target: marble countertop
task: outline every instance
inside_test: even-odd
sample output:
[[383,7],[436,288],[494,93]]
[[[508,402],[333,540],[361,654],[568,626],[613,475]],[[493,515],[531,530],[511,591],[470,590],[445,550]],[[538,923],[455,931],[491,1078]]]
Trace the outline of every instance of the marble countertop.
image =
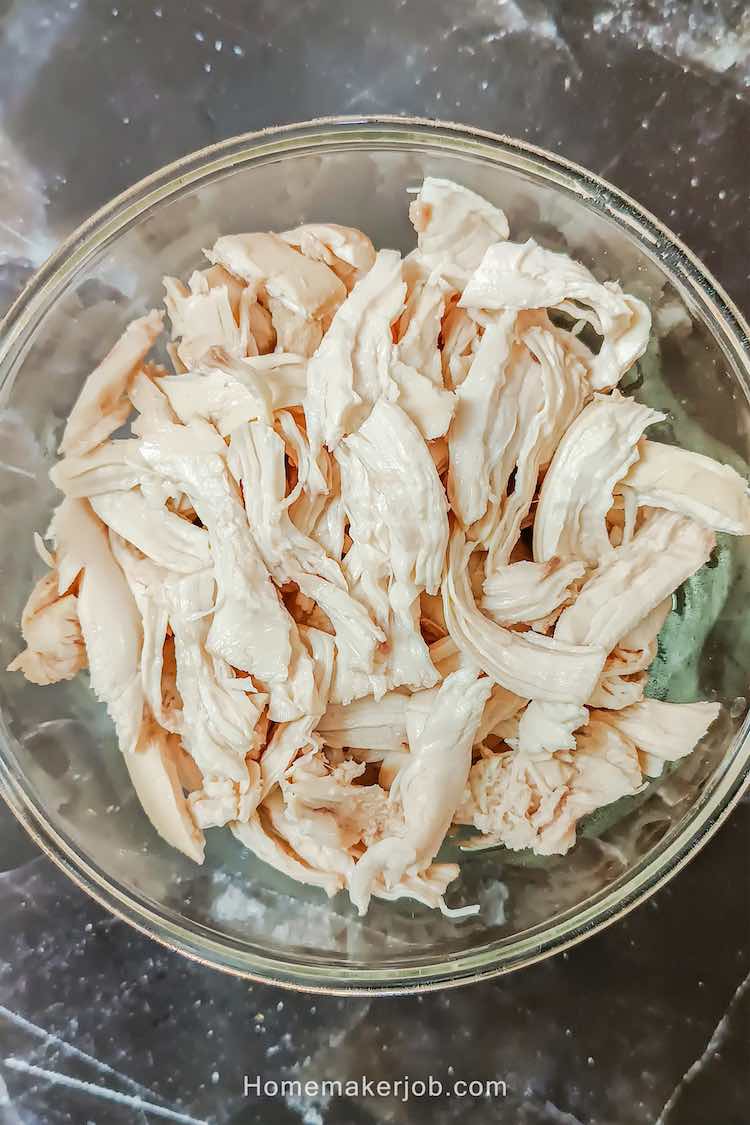
[[[747,1118],[750,1023],[750,888],[747,876],[750,806],[745,800],[703,852],[656,897],[611,929],[552,961],[480,986],[401,999],[319,999],[241,982],[186,962],[113,920],[66,881],[0,809],[0,1125],[142,1125],[147,1122],[355,1125],[373,1122],[507,1122],[516,1125],[743,1125]],[[750,20],[745,3],[686,0],[466,0],[397,0],[181,1],[3,0],[0,6],[0,304],[5,305],[55,244],[92,210],[146,173],[192,149],[256,127],[328,114],[382,112],[442,117],[526,138],[599,171],[666,221],[708,265],[747,313],[750,305],[748,155],[750,136]],[[364,1072],[370,1078],[504,1079],[507,1095],[409,1100],[375,1094],[257,1096],[251,1086],[255,1074],[267,1080],[354,1078]]]

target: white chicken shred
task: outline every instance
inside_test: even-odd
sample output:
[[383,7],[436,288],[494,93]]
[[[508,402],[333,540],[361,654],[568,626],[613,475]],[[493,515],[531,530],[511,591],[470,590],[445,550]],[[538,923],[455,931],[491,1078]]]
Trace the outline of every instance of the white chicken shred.
[[608,396],[597,395],[568,428],[558,445],[542,485],[534,523],[533,546],[535,560],[545,562],[555,557],[576,558],[594,565],[612,549],[605,520],[612,503],[614,488],[638,457],[638,442],[645,428],[663,419],[664,415],[616,393]]
[[644,430],[665,416],[616,389],[650,340],[651,312],[640,299],[570,256],[534,242],[512,242],[504,211],[462,185],[428,176],[408,208],[418,241],[409,253],[375,248],[365,232],[333,223],[309,223],[281,232],[231,233],[220,237],[188,280],[164,277],[173,375],[147,357],[164,329],[159,310],[135,319],[86,379],[64,427],[51,480],[64,496],[35,552],[48,569],[33,586],[19,624],[25,648],[8,666],[39,686],[72,679],[86,668],[92,690],[109,711],[135,794],[160,837],[193,861],[203,863],[206,831],[226,827],[260,862],[327,894],[346,893],[361,914],[376,900],[411,899],[457,920],[478,910],[475,903],[445,901],[461,867],[440,857],[445,838],[460,826],[473,832],[463,851],[496,846],[562,855],[574,845],[579,822],[600,807],[634,794],[700,745],[721,712],[721,701],[674,703],[648,698],[648,676],[675,591],[711,558],[716,533],[750,535],[750,490],[740,473],[701,454],[644,438]]
[[643,440],[639,447],[639,457],[619,486],[624,495],[633,494],[639,507],[646,505],[679,513],[712,529],[735,535],[750,535],[750,490],[747,482],[733,469],[701,454],[649,440]]

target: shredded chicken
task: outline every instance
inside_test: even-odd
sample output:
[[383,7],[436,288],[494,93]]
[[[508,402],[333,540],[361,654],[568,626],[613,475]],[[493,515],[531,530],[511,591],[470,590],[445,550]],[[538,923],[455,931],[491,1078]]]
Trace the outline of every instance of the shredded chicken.
[[[537,563],[530,561],[520,561],[498,568],[487,574],[483,587],[482,609],[499,624],[506,625],[527,622],[534,623],[547,618],[573,597],[572,586],[585,575],[585,566],[576,560],[563,564],[557,558],[545,563]],[[564,635],[560,633],[560,639],[568,639]]]
[[707,702],[677,704],[650,699],[645,699],[640,702],[620,710],[596,712],[597,717],[610,724],[633,742],[637,749],[642,770],[645,776],[654,777],[661,775],[665,762],[676,761],[690,753],[719,715],[720,704]]
[[664,415],[616,393],[609,396],[597,395],[569,427],[557,447],[541,488],[534,524],[534,556],[537,561],[547,561],[555,557],[579,558],[588,563],[596,563],[612,550],[606,526],[606,516],[611,506],[615,487],[638,457],[638,442],[645,427],[663,419]]
[[720,702],[665,703],[646,697],[649,672],[674,592],[712,556],[715,533],[750,534],[750,491],[739,473],[702,455],[643,438],[644,430],[664,416],[615,389],[646,348],[652,319],[644,303],[565,254],[511,241],[505,213],[464,186],[428,176],[408,209],[418,240],[410,253],[375,248],[365,232],[331,223],[310,223],[279,233],[225,234],[187,280],[164,277],[173,375],[147,357],[164,326],[157,310],[134,321],[86,380],[65,425],[51,479],[64,496],[37,551],[48,570],[34,585],[20,620],[25,648],[8,666],[38,685],[68,680],[87,667],[93,693],[107,707],[137,797],[165,842],[200,864],[207,830],[226,827],[261,863],[329,895],[345,891],[362,914],[373,900],[408,898],[459,919],[479,907],[445,903],[460,865],[441,861],[440,849],[455,825],[475,830],[463,850],[495,846],[561,855],[574,845],[579,822],[600,807],[631,795],[699,745],[720,712]]
[[577,320],[587,320],[603,339],[599,354],[588,353],[589,378],[593,390],[615,387],[625,373],[645,351],[651,328],[651,315],[642,301],[623,292],[617,282],[600,283],[585,266],[564,254],[546,250],[531,239],[524,244],[497,242],[490,247],[464,289],[460,302],[461,307],[487,310],[510,309],[558,309],[571,315]]
[[397,805],[402,824],[397,832],[387,834],[373,842],[358,862],[350,884],[350,895],[361,914],[366,911],[373,885],[382,880],[387,890],[397,885],[405,874],[420,875],[427,871],[442,843],[463,794],[470,768],[472,743],[492,686],[488,678],[477,679],[476,671],[462,670],[454,673],[445,680],[436,694],[424,722],[411,740],[409,760],[390,792],[390,799]]
[[640,442],[638,459],[621,482],[620,488],[624,494],[634,494],[638,506],[647,505],[679,513],[715,530],[735,535],[750,535],[750,492],[747,482],[733,469],[701,454],[648,440]]
[[153,309],[148,315],[132,322],[111,350],[88,377],[69,415],[58,451],[67,456],[85,454],[104,441],[128,419],[132,409],[127,393],[130,384],[141,369],[144,360],[162,330],[163,322],[162,314]]
[[409,215],[418,235],[418,249],[429,271],[461,289],[470,275],[480,264],[488,248],[509,237],[508,220],[502,211],[471,190],[443,179],[427,177],[409,208]]
[[281,237],[307,257],[326,263],[344,283],[349,291],[371,268],[375,261],[376,253],[371,241],[364,233],[356,229],[333,224],[307,224],[282,233]]
[[401,314],[407,285],[402,278],[402,259],[396,251],[382,250],[378,254],[372,268],[355,286],[336,314],[320,346],[308,365],[305,411],[309,438],[314,451],[323,443],[332,451],[344,436],[357,430],[376,402],[385,397],[395,401],[399,392],[392,373],[395,349],[390,325]]
[[715,543],[713,534],[691,520],[666,512],[654,511],[647,514],[635,536],[627,543],[613,550],[599,565],[583,586],[574,603],[564,610],[556,623],[555,637],[571,643],[600,643],[610,652],[621,639],[709,559]]
[[78,613],[76,594],[59,591],[59,579],[56,570],[51,570],[36,582],[24,608],[21,619],[21,632],[27,648],[8,665],[8,671],[20,670],[30,682],[41,685],[72,679],[86,666],[87,660]]
[[532,632],[522,633],[503,628],[487,617],[476,607],[468,576],[468,563],[474,545],[467,544],[461,532],[456,528],[451,538],[448,564],[443,584],[443,601],[446,621],[451,636],[468,661],[479,667],[498,684],[521,696],[561,702],[584,702],[594,688],[604,663],[607,651],[596,645],[572,645]]

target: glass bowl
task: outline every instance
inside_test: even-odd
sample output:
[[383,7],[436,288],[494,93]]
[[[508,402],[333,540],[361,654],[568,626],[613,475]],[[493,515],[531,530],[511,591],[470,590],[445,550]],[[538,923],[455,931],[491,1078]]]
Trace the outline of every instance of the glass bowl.
[[[479,901],[480,915],[456,921],[408,902],[374,904],[360,920],[341,895],[331,902],[288,882],[245,851],[226,830],[209,831],[206,864],[199,868],[161,842],[138,807],[109,723],[82,676],[72,682],[36,689],[16,674],[0,673],[0,785],[7,803],[50,858],[107,909],[169,947],[214,967],[263,981],[327,992],[396,992],[451,985],[519,968],[562,949],[607,925],[655,891],[695,853],[737,801],[748,775],[750,749],[745,718],[750,639],[743,617],[748,581],[748,543],[722,540],[712,563],[682,590],[663,632],[649,692],[674,701],[719,698],[726,706],[702,748],[650,790],[589,820],[575,849],[564,858],[542,861],[496,849],[462,856],[462,878],[448,892],[451,904]],[[196,153],[144,180],[108,205],[73,234],[32,280],[3,321],[0,351],[0,500],[2,506],[0,660],[3,669],[19,648],[17,624],[29,586],[41,567],[32,548],[32,531],[45,529],[56,496],[47,478],[65,417],[85,376],[130,319],[160,301],[162,274],[187,275],[219,233],[249,229],[285,229],[304,221],[328,219],[365,228],[377,246],[412,247],[406,192],[427,174],[456,179],[506,209],[515,240],[533,236],[551,248],[563,248],[650,302],[656,331],[647,355],[626,379],[641,399],[670,412],[662,436],[746,469],[750,429],[748,328],[737,310],[704,268],[660,223],[631,200],[582,168],[518,141],[451,125],[385,118],[317,121],[239,137]]]

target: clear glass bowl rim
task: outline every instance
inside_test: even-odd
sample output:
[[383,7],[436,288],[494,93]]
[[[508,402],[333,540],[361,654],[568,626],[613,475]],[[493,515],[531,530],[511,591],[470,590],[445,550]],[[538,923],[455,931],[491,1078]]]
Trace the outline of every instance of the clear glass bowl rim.
[[[521,968],[572,946],[604,928],[647,899],[682,868],[719,827],[750,783],[750,719],[748,715],[717,768],[682,824],[673,827],[662,842],[615,883],[548,923],[541,923],[522,933],[443,958],[428,956],[398,964],[364,965],[327,957],[293,960],[215,932],[133,894],[84,856],[54,829],[7,755],[7,734],[0,728],[0,795],[44,853],[75,883],[110,912],[161,944],[207,966],[260,982],[325,994],[398,994],[467,983]],[[69,281],[108,242],[157,203],[218,174],[252,162],[345,146],[371,148],[376,144],[478,158],[525,173],[571,193],[630,232],[647,255],[659,263],[674,284],[696,304],[750,398],[750,327],[732,300],[691,251],[655,217],[615,187],[579,165],[518,139],[453,123],[398,116],[340,117],[283,125],[234,137],[189,154],[153,173],[113,199],[78,227],[36,272],[0,323],[0,390],[33,336],[34,329]]]

